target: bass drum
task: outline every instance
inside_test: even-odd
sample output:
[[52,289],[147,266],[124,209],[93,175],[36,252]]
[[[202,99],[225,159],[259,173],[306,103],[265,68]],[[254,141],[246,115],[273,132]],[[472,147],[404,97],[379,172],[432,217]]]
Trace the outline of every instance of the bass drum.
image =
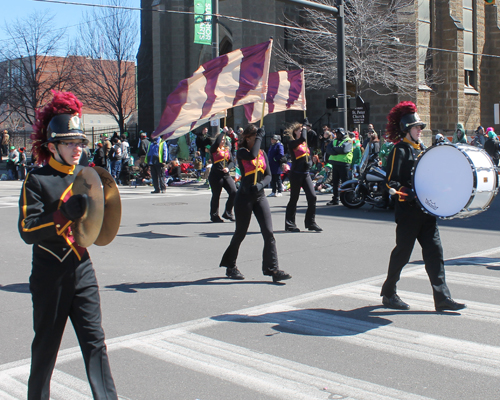
[[422,153],[415,166],[413,173],[413,186],[418,201],[423,211],[442,219],[465,218],[475,215],[487,209],[498,192],[498,177],[496,169],[489,156],[484,150],[468,145],[443,143],[429,148]]

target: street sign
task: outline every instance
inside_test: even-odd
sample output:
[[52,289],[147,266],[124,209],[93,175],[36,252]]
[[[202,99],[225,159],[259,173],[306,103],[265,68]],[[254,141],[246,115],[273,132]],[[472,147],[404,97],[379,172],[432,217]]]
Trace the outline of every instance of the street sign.
[[354,109],[350,109],[349,112],[349,119],[350,124],[355,124],[353,125],[362,124],[368,124],[369,122],[369,109],[370,111],[369,103],[364,103],[366,104],[362,107],[355,107]]

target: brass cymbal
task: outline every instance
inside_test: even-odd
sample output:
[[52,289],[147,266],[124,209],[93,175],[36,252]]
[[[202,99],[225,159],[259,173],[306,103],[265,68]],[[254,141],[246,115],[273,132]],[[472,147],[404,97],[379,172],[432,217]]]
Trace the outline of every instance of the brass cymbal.
[[115,238],[120,226],[121,218],[121,201],[119,191],[114,179],[107,170],[101,167],[95,166],[93,168],[99,176],[102,183],[104,195],[104,215],[100,232],[94,244],[100,246],[104,246],[109,244]]
[[100,178],[96,171],[89,167],[84,167],[78,174],[73,184],[72,189],[73,194],[87,194],[87,206],[85,214],[73,223],[73,232],[76,243],[82,247],[86,248],[93,244],[97,238],[101,229],[104,213],[104,195]]

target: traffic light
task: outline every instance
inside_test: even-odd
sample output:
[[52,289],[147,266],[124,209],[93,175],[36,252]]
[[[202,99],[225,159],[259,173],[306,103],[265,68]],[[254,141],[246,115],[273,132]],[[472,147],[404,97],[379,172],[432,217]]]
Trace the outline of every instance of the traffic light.
[[336,97],[326,98],[326,108],[329,109],[337,109],[338,107],[338,100]]
[[494,5],[496,0],[484,0],[485,4],[488,5]]

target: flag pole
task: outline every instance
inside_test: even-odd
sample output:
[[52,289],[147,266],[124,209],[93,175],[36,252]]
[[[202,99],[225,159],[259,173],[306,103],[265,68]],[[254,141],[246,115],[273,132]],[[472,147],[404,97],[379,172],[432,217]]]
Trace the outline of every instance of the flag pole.
[[[258,184],[257,183],[258,168],[260,152],[259,153],[256,160],[257,160],[256,163],[255,168],[256,166],[254,180],[254,185]],[[264,115],[266,102],[265,99],[263,102],[261,119],[260,122],[260,128],[262,128],[263,124]]]
[[[306,133],[306,145],[309,151],[307,136],[307,131]],[[306,110],[304,110],[304,121],[307,117],[306,114]],[[308,162],[308,157],[306,153],[306,162]]]

